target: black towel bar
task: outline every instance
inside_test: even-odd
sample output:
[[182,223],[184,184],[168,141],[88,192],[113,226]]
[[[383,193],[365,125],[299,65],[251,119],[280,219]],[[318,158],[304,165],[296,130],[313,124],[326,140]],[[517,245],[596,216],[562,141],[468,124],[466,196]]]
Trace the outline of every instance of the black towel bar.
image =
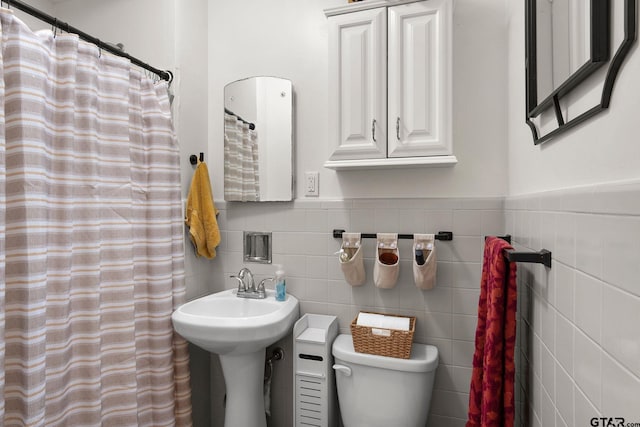
[[[440,231],[434,235],[435,239],[443,241],[449,241],[453,240],[453,232],[447,231]],[[342,234],[346,231],[342,229],[333,229],[333,238],[342,238]],[[377,233],[361,233],[361,238],[377,238]],[[415,235],[411,234],[398,234],[398,239],[413,239]]]
[[[512,262],[537,263],[543,264],[547,267],[551,268],[552,264],[552,252],[545,249],[535,252],[525,252],[505,249],[503,253],[506,259]],[[504,236],[496,236],[498,237],[510,243],[511,243],[511,235],[506,235]]]

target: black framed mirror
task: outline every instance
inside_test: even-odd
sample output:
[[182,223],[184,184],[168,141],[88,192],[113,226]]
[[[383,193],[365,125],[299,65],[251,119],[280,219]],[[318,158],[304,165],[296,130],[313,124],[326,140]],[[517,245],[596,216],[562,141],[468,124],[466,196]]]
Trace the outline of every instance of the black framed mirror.
[[[611,5],[609,0],[584,0],[576,2],[565,0],[525,0],[526,62],[526,122],[531,128],[535,145],[542,143],[582,122],[608,107],[614,82],[618,71],[636,36],[636,0],[624,0],[624,38],[612,60],[609,62],[611,37]],[[609,61],[600,104],[565,122],[560,102],[565,97],[581,83]],[[540,135],[537,127],[532,119],[539,116],[547,110],[553,110],[558,127],[544,135]]]

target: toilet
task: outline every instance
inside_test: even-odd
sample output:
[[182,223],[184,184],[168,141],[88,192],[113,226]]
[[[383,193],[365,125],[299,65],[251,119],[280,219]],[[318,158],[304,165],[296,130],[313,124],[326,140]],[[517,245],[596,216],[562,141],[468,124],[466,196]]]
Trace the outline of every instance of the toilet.
[[435,346],[413,343],[410,360],[359,353],[354,350],[352,336],[347,334],[341,334],[335,339],[332,348],[339,406],[344,427],[425,427],[427,420],[435,374],[438,363],[438,351]]

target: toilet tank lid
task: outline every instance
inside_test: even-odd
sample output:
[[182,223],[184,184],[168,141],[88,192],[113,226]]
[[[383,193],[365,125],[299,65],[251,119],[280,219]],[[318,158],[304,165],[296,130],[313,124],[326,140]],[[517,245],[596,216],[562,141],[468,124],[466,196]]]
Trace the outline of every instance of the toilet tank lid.
[[429,372],[435,370],[438,364],[438,351],[435,346],[416,343],[412,345],[411,357],[407,359],[388,357],[356,352],[353,346],[352,336],[348,334],[341,334],[333,341],[332,352],[333,356],[347,362],[368,366],[408,372]]

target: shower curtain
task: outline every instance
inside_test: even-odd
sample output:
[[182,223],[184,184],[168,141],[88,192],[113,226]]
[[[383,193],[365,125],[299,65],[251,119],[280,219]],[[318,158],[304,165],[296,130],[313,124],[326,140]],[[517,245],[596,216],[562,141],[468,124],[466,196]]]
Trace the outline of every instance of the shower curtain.
[[184,297],[184,257],[178,149],[172,128],[166,84],[155,84],[123,59],[101,52],[96,46],[79,41],[75,35],[31,31],[8,10],[0,9],[1,40],[0,59],[0,426],[157,426],[190,425],[191,417],[187,344],[173,332],[170,315]]

